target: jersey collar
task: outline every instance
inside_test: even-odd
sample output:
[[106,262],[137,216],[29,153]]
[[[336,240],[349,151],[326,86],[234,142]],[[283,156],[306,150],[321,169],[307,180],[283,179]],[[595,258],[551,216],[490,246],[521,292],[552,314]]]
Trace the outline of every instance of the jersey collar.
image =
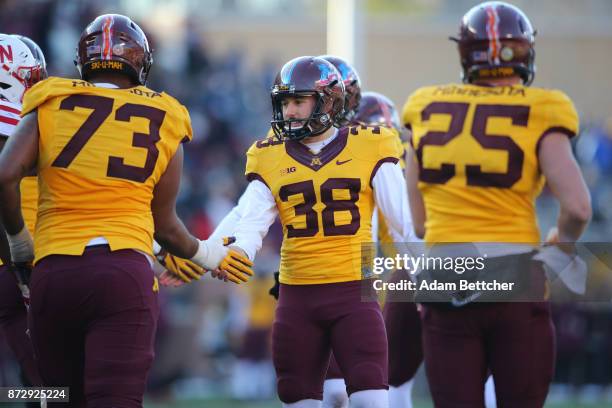
[[343,150],[347,143],[349,128],[343,128],[338,131],[337,136],[330,143],[323,147],[319,153],[315,154],[305,145],[298,141],[290,140],[285,143],[285,148],[288,155],[301,164],[312,169],[312,170],[317,171],[338,156]]

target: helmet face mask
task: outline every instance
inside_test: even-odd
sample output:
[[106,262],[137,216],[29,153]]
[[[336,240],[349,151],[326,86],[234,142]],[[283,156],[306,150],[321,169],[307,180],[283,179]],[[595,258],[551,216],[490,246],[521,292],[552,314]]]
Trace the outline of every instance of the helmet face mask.
[[[281,91],[276,88],[274,88],[272,97],[274,108],[275,118],[271,123],[276,135],[284,135],[287,139],[299,140],[309,136],[318,131],[322,123],[326,122],[327,118],[322,116],[327,114],[320,112],[322,103],[322,99],[319,94],[304,92],[293,92]],[[300,115],[299,117],[291,118],[285,118],[285,101],[299,99],[309,97],[313,97],[315,102],[307,104],[312,106],[309,113],[304,116]]]
[[17,103],[21,103],[25,91],[41,79],[41,70],[30,50],[24,42],[14,36],[10,35],[0,34],[0,61],[2,64],[0,70],[0,96],[10,102]]
[[29,49],[33,56],[37,64],[36,69],[32,69],[29,74],[23,74],[28,77],[28,82],[30,87],[41,80],[46,79],[48,76],[46,60],[44,54],[38,44],[29,38],[25,36],[19,35],[11,35],[24,43]]
[[534,46],[536,33],[526,15],[518,8],[510,4],[498,1],[490,1],[479,4],[468,11],[462,19],[458,37],[450,37],[457,43],[462,65],[462,80],[467,83],[472,83],[478,80],[519,76],[525,85],[531,85],[535,75],[535,51]]
[[[300,140],[308,137],[320,135],[329,129],[334,123],[334,119],[344,108],[344,86],[339,74],[333,65],[326,61],[315,57],[298,57],[285,64],[277,76],[271,92],[273,113],[272,128],[276,136],[281,139]],[[314,106],[308,117],[300,118],[284,118],[283,99],[291,97],[296,98],[310,96],[315,97]]]
[[82,79],[87,80],[97,72],[116,72],[128,76],[134,84],[145,85],[153,61],[152,54],[146,36],[140,27],[127,17],[119,14],[109,14],[99,16],[85,28],[81,35],[77,48],[75,63]]

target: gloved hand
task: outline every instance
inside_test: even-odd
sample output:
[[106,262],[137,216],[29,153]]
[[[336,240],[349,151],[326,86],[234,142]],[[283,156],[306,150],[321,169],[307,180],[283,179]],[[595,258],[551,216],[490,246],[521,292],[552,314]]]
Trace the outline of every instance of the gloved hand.
[[246,282],[250,276],[253,276],[252,263],[240,248],[225,246],[232,242],[232,237],[221,239],[212,239],[200,241],[198,250],[191,260],[197,264],[208,270],[219,270],[225,273],[227,279],[235,283]]
[[167,270],[165,270],[159,275],[158,280],[159,284],[160,284],[165,287],[178,287],[182,286],[186,284],[182,279],[174,275]]
[[[166,268],[167,272],[172,276],[177,278],[186,283],[188,283],[194,280],[199,280],[207,271],[193,262],[189,260],[177,257],[162,249],[156,256],[159,263]],[[165,280],[160,283],[169,286],[164,284]]]
[[274,273],[274,278],[275,282],[274,286],[270,288],[269,293],[272,297],[273,296],[277,301],[279,297],[280,284],[279,279],[279,273],[278,271]]
[[30,294],[29,285],[32,269],[32,264],[29,262],[19,262],[17,263],[12,263],[10,267],[16,278],[18,286],[21,292],[23,301],[26,307],[29,307],[30,303]]

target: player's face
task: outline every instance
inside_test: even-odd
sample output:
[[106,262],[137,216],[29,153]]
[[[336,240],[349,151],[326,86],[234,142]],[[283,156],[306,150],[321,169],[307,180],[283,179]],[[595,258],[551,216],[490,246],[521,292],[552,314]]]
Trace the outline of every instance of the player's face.
[[291,119],[305,119],[304,121],[291,123],[292,128],[298,128],[304,125],[305,121],[309,118],[314,108],[316,100],[314,95],[301,95],[299,96],[286,96],[281,102],[284,120]]

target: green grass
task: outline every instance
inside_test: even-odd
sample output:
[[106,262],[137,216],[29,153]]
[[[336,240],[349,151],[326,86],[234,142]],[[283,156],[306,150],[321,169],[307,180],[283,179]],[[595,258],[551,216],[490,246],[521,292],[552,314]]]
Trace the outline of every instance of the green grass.
[[[239,402],[234,400],[224,399],[213,399],[209,400],[196,400],[174,401],[163,403],[158,403],[148,402],[144,404],[144,408],[234,408],[280,408],[281,404],[276,401],[254,402]],[[591,404],[566,402],[567,403],[556,403],[546,404],[544,408],[610,408],[610,403],[599,403]],[[433,403],[426,401],[415,401],[414,408],[433,408]]]

